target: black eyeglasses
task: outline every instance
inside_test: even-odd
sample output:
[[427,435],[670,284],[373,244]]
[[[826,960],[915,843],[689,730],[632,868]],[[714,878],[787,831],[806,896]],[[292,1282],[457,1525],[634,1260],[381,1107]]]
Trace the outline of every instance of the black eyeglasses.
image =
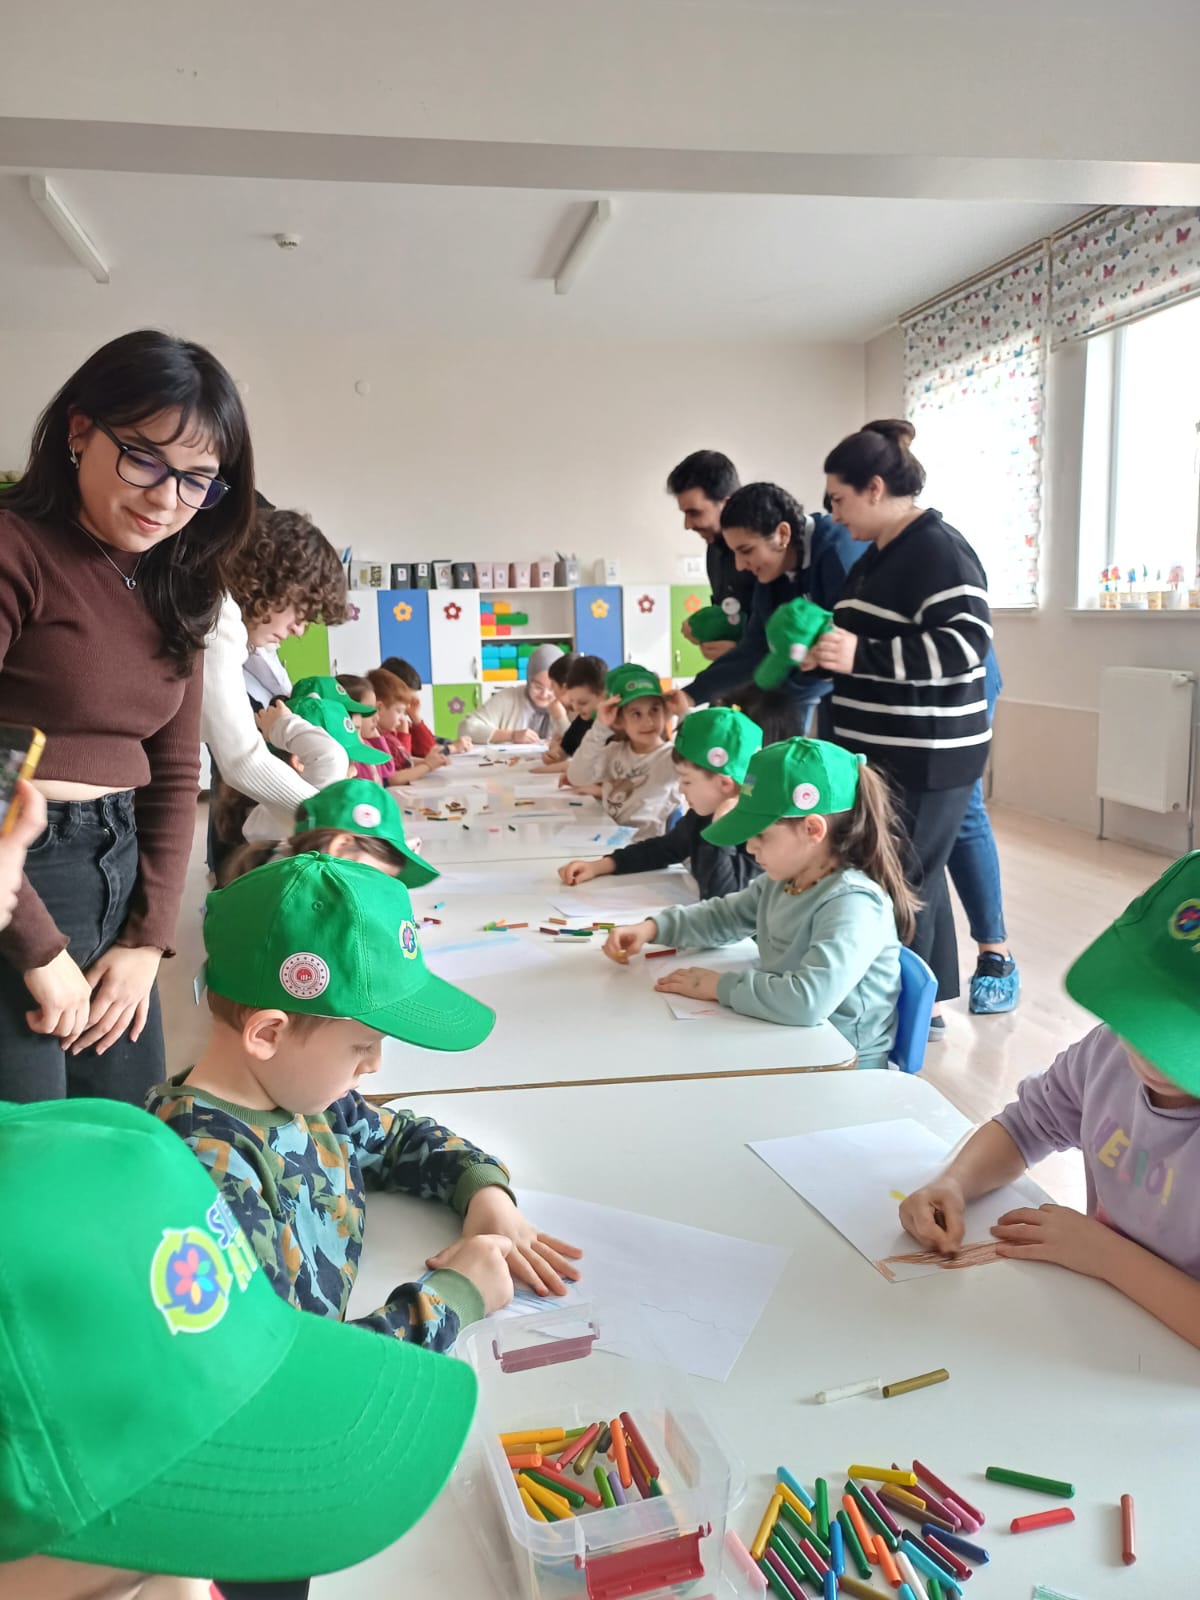
[[171,467],[158,456],[124,442],[98,417],[94,424],[118,449],[116,469],[122,480],[133,486],[144,488],[156,487],[171,477],[175,479],[180,500],[195,511],[214,508],[228,491],[230,485],[218,477],[182,471]]

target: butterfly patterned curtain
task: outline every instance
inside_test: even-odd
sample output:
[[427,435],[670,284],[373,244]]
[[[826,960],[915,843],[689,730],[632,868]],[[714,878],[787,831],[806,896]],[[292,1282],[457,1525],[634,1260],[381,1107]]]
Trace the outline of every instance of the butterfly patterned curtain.
[[1200,208],[1115,208],[1055,237],[1051,245],[1050,321],[1052,346],[1085,338],[1158,309],[1179,299],[1200,293]]
[[1043,245],[903,324],[906,410],[917,431],[913,450],[928,470],[924,503],[938,509],[972,544],[987,570],[992,607],[1029,608],[1036,606],[1042,515],[1042,461],[1045,382],[1046,249]]

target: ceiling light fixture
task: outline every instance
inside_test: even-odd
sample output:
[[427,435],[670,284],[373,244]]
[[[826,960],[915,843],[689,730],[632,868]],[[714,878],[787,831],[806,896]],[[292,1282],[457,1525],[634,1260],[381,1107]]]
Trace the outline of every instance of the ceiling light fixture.
[[27,180],[30,195],[34,203],[80,264],[84,266],[97,283],[106,284],[110,282],[109,269],[88,235],[45,177],[30,175]]
[[594,251],[600,235],[610,220],[612,213],[611,199],[604,198],[592,202],[581,228],[564,256],[554,280],[555,295],[564,295],[568,293],[586,262]]

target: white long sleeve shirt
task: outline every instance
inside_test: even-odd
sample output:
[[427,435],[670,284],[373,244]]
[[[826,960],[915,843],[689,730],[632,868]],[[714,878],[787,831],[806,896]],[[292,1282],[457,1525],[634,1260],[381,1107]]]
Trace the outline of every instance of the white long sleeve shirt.
[[[303,766],[304,780],[319,790],[350,776],[351,765],[347,753],[328,733],[294,714],[288,713],[279,718],[272,729],[271,742],[274,747],[299,758]],[[279,839],[289,836],[294,831],[294,814],[288,816],[261,802],[248,816],[243,827],[243,836],[250,842]]]

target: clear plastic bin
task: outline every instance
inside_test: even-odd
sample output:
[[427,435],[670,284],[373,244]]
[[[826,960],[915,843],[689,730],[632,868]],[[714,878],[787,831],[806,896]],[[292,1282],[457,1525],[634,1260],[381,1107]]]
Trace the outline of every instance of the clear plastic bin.
[[[475,1426],[452,1483],[462,1516],[480,1539],[499,1594],[535,1600],[660,1600],[685,1595],[691,1600],[757,1600],[759,1592],[725,1548],[727,1516],[746,1492],[744,1471],[705,1414],[686,1375],[671,1366],[638,1312],[605,1301],[547,1308],[525,1316],[476,1324],[461,1334],[456,1351],[479,1375],[480,1397]],[[624,1410],[632,1415],[659,1467],[663,1496],[642,1501],[633,1490],[628,1505],[588,1511],[558,1522],[536,1522],[526,1513],[497,1435],[541,1426],[572,1428],[615,1418]],[[579,1482],[594,1489],[593,1466],[613,1463],[596,1457]]]

